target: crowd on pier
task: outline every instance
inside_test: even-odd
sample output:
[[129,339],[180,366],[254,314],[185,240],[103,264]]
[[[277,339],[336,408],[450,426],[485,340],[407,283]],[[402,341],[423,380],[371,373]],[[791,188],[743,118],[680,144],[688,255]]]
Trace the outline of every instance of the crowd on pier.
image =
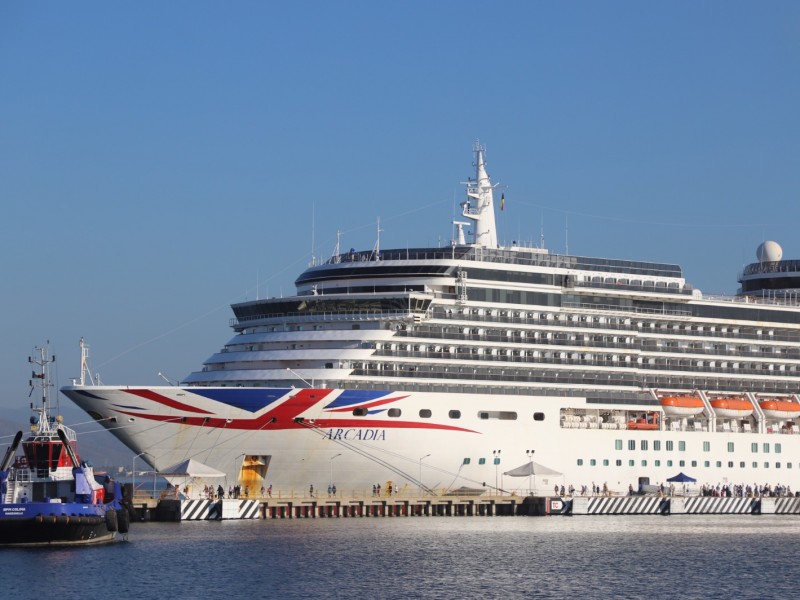
[[[628,488],[628,495],[657,495],[661,497],[680,496],[730,497],[737,498],[782,497],[800,496],[800,492],[793,492],[790,487],[780,484],[732,484],[728,483],[704,484],[699,486],[683,484],[677,487],[674,483],[665,484],[661,483],[656,486],[640,486],[637,490],[631,483]],[[611,496],[617,494],[609,489],[607,483],[599,484],[592,482],[592,486],[582,485],[579,490],[572,486],[556,485],[554,489],[555,495],[564,497],[581,496]]]

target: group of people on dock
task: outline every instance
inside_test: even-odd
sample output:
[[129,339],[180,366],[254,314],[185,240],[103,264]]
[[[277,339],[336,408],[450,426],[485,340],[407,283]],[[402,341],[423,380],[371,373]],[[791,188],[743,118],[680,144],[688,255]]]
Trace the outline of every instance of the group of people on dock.
[[700,495],[705,496],[732,497],[742,498],[746,497],[750,498],[757,497],[788,497],[800,495],[800,492],[793,493],[789,486],[784,486],[779,483],[773,486],[769,484],[759,485],[755,482],[752,486],[748,484],[718,484],[715,486],[705,483],[700,489]]

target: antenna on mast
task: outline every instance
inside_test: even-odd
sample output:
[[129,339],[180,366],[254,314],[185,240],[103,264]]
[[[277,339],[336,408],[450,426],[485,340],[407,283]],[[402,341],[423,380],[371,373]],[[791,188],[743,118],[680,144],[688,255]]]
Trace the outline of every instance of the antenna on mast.
[[337,229],[336,234],[336,242],[335,247],[333,253],[331,262],[337,264],[341,262],[340,253],[340,244],[341,230]]
[[545,245],[544,226],[544,222],[543,209],[541,210],[540,231],[540,249],[544,249]]
[[48,366],[56,361],[56,356],[48,356],[48,345],[40,347],[35,347],[35,352],[38,353],[38,357],[28,357],[28,362],[39,367],[38,372],[33,370],[30,383],[31,389],[30,395],[32,395],[35,388],[40,388],[41,392],[41,402],[40,406],[34,406],[34,402],[31,403],[31,409],[35,412],[39,413],[38,423],[36,423],[39,433],[48,433],[52,430],[50,420],[48,416],[48,388],[53,386],[49,376]]
[[381,229],[380,224],[380,216],[377,219],[377,234],[376,243],[373,252],[373,260],[380,260],[380,235],[383,230]]
[[[80,377],[77,383],[78,385],[82,386],[86,385],[87,377],[91,385],[95,385],[88,362],[89,354],[89,346],[85,342],[84,338],[82,336],[79,342],[81,354],[80,367]],[[74,386],[76,383],[75,379],[72,379]]]
[[311,266],[316,266],[315,251],[315,203],[312,203],[312,221],[311,244]]

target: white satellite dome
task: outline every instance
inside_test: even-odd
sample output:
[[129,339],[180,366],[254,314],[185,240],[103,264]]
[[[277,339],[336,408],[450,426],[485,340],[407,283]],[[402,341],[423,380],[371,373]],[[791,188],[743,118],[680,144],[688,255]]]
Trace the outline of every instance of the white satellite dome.
[[781,247],[776,241],[766,241],[759,245],[756,254],[759,262],[776,262],[782,259],[783,252]]

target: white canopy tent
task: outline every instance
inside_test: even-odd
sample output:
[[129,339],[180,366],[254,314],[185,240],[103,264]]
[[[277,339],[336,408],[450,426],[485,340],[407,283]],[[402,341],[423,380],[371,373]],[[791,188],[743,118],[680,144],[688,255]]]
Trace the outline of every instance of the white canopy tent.
[[541,477],[540,481],[545,485],[549,485],[549,477],[563,477],[563,473],[557,471],[533,461],[529,462],[509,471],[504,472],[503,475],[514,477],[528,477],[533,479],[533,485],[529,484],[529,493],[535,494],[536,490],[536,477]]
[[166,477],[172,476],[195,477],[207,477],[205,478],[225,477],[225,473],[217,470],[194,459],[188,459],[158,472],[159,475]]
[[183,488],[186,495],[190,497],[195,496],[200,497],[202,494],[201,484],[208,479],[217,479],[226,477],[226,474],[194,459],[188,459],[157,472],[162,476],[171,484],[179,488]]

